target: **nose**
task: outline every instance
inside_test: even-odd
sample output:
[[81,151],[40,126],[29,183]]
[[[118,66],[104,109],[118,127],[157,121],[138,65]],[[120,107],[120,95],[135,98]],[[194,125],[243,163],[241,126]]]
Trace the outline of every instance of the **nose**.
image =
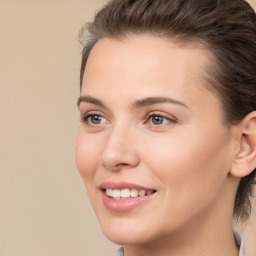
[[123,169],[130,169],[136,167],[139,163],[139,156],[137,152],[135,147],[136,143],[133,133],[132,129],[124,129],[120,127],[112,130],[108,133],[103,150],[101,156],[101,163],[103,167],[111,171],[119,171]]

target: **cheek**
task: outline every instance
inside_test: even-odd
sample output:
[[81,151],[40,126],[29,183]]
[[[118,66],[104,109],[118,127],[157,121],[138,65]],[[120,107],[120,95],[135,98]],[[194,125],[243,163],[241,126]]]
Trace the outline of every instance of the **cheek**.
[[95,140],[93,144],[88,137],[84,136],[82,132],[80,131],[79,131],[77,140],[76,145],[76,161],[77,167],[85,183],[86,183],[92,179],[95,174],[99,160],[99,144],[98,146],[95,142]]
[[182,204],[190,205],[198,202],[198,198],[209,201],[216,197],[224,184],[229,168],[229,152],[230,152],[228,140],[223,132],[213,138],[205,135],[199,134],[191,136],[188,132],[181,135],[176,134],[170,138],[166,138],[153,143],[153,147],[147,146],[147,155],[151,155],[153,157],[147,158],[147,164],[157,178],[160,179],[162,186],[168,196],[174,199],[179,197],[179,202]]

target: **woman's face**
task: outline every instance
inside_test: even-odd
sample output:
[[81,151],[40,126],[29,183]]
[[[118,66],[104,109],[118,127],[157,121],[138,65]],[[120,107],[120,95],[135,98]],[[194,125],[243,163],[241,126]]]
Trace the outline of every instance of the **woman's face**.
[[85,70],[79,106],[82,121],[80,125],[77,142],[76,155],[77,166],[86,186],[93,207],[106,236],[114,242],[122,244],[137,244],[154,242],[166,237],[189,232],[189,228],[200,225],[210,228],[218,227],[214,219],[232,215],[232,203],[226,203],[231,198],[229,186],[229,170],[234,153],[234,140],[232,130],[223,125],[221,105],[216,95],[206,88],[206,82],[202,77],[206,75],[209,55],[207,50],[193,46],[185,48],[166,40],[151,36],[134,36],[123,40],[103,39],[94,46],[88,60]]

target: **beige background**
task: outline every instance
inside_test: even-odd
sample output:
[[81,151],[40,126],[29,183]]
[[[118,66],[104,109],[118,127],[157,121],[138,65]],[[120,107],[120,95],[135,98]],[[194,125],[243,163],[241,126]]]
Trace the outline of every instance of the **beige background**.
[[[110,255],[117,247],[106,240],[102,234],[89,204],[85,189],[76,169],[74,157],[76,134],[79,121],[78,112],[76,108],[76,100],[79,94],[79,76],[80,54],[81,48],[78,42],[78,31],[85,21],[90,19],[94,13],[105,1],[98,0],[0,0],[0,151],[0,256],[97,256]],[[256,224],[251,223],[244,232],[248,243],[249,251],[248,256],[256,256]],[[256,0],[249,1],[256,7]],[[254,212],[253,222],[256,217]]]

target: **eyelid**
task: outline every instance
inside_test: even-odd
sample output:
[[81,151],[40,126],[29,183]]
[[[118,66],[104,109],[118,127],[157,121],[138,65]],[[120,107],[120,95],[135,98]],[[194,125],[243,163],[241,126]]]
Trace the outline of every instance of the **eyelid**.
[[144,123],[149,123],[150,118],[152,118],[154,116],[158,116],[163,118],[169,121],[168,123],[170,124],[162,124],[158,125],[150,124],[152,126],[156,126],[154,127],[160,126],[158,127],[163,126],[164,126],[176,123],[178,122],[178,119],[172,115],[164,113],[163,113],[156,111],[157,112],[152,112],[148,113],[145,119]]
[[[110,122],[109,121],[108,117],[101,112],[99,111],[89,111],[84,114],[81,114],[81,116],[80,121],[86,125],[86,126],[91,127],[98,127],[104,125],[105,125]],[[106,122],[99,124],[94,124],[88,121],[89,118],[93,116],[99,116],[105,119],[106,121]]]
[[86,116],[93,115],[97,115],[102,116],[107,119],[109,120],[109,116],[105,113],[100,110],[95,110],[92,108],[88,108],[86,109],[82,109],[80,110],[80,114],[81,118],[85,118]]

